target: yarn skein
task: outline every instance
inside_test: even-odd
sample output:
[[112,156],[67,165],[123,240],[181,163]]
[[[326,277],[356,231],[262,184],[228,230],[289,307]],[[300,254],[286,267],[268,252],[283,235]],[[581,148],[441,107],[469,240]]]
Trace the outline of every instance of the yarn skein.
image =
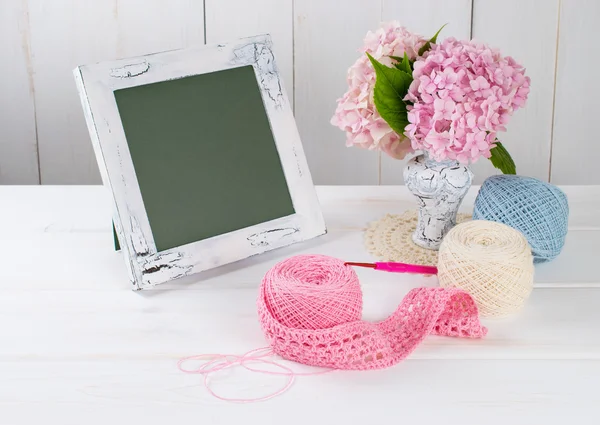
[[288,328],[313,330],[330,328],[342,323],[360,320],[362,312],[362,294],[358,278],[355,271],[350,267],[345,266],[343,261],[330,261],[322,255],[305,255],[300,257],[301,261],[285,261],[278,264],[267,272],[263,280],[270,283],[277,281],[277,285],[269,284],[264,286],[264,301],[277,321]]
[[518,311],[522,307],[532,291],[534,272],[533,258],[529,244],[523,234],[505,224],[482,220],[460,223],[447,234],[439,249],[438,272],[439,283],[443,287],[460,288],[470,293],[477,305],[481,315],[491,317],[502,317]]
[[288,360],[313,366],[350,370],[378,369],[392,366],[403,360],[430,334],[453,337],[472,338],[482,338],[488,331],[479,323],[477,306],[473,298],[463,289],[432,287],[414,288],[403,298],[398,307],[389,317],[379,322],[362,321],[362,295],[358,278],[354,270],[340,259],[319,255],[299,255],[280,262],[267,272],[261,284],[257,304],[259,321],[264,334],[274,353]]
[[558,256],[564,245],[568,227],[568,218],[569,210],[567,197],[558,187],[533,178],[513,175],[498,175],[490,177],[484,181],[476,199],[473,215],[474,220],[482,219],[503,223],[512,227],[524,234],[530,244],[536,263],[549,261]]

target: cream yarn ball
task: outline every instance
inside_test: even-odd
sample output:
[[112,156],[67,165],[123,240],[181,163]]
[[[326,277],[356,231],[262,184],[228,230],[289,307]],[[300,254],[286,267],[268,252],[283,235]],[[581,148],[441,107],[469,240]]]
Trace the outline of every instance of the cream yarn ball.
[[502,317],[518,311],[523,305],[531,293],[533,286],[534,267],[531,249],[524,235],[505,224],[483,220],[473,220],[456,226],[446,235],[439,249],[438,272],[439,283],[443,287],[455,287],[468,291],[477,303],[481,316]]

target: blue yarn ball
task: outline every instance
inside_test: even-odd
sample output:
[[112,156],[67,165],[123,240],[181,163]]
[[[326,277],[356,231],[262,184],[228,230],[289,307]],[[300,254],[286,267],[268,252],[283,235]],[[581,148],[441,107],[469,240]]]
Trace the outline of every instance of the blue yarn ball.
[[560,253],[564,245],[568,227],[568,219],[569,209],[566,195],[558,187],[534,178],[511,175],[498,175],[487,178],[484,182],[477,196],[473,214],[473,218],[498,222],[511,226],[525,235],[531,247],[534,258],[534,262],[538,263],[552,260]]

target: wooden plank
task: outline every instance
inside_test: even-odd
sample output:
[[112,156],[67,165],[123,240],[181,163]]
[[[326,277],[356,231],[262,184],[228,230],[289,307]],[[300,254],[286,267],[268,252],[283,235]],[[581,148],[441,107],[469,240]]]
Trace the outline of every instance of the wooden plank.
[[[232,273],[200,282],[166,289],[155,288],[146,295],[104,285],[103,280],[91,275],[95,288],[65,289],[48,279],[46,288],[31,289],[18,282],[0,292],[0,306],[3,317],[10,320],[11,325],[3,329],[3,338],[11,343],[0,347],[0,361],[37,357],[50,361],[59,359],[84,361],[99,358],[125,358],[160,357],[174,359],[179,355],[217,352],[239,354],[264,346],[265,342],[256,314],[256,300],[261,279]],[[481,319],[489,333],[481,340],[428,336],[409,358],[416,359],[479,359],[600,360],[600,335],[596,327],[600,317],[600,287],[584,288],[535,288],[522,311],[504,319]],[[380,321],[392,314],[411,288],[437,286],[437,279],[430,277],[392,275],[371,271],[360,276],[363,296],[363,318],[368,321]],[[266,261],[261,267],[263,276],[272,265]],[[153,331],[161,335],[153,338]],[[136,344],[128,344],[134,338]]]
[[293,48],[293,0],[254,0],[250,1],[230,0],[205,0],[206,16],[206,43],[208,44],[232,41],[238,38],[268,33],[272,36],[277,65],[283,77],[285,87],[290,103],[294,105]]
[[[512,56],[527,69],[526,73],[531,79],[531,90],[526,107],[515,112],[507,127],[507,132],[499,133],[498,137],[504,144],[516,163],[518,174],[535,177],[545,181],[549,179],[552,126],[554,75],[555,68],[558,9],[559,0],[507,0],[500,2],[493,2],[482,0],[474,0],[473,37],[501,50],[502,54]],[[487,177],[501,172],[492,166],[490,160],[482,159],[472,166],[476,183],[480,183]],[[510,30],[507,29],[506,22],[510,22]]]
[[[84,186],[64,187],[44,187],[42,191],[36,187],[0,187],[0,200],[11,208],[0,208],[0,235],[18,235],[26,233],[69,232],[111,232],[110,221],[112,214],[112,195],[109,190],[101,187]],[[318,186],[317,192],[322,208],[327,217],[327,223],[330,230],[356,231],[362,229],[368,222],[376,219],[387,213],[400,213],[411,208],[415,208],[416,200],[404,186]],[[600,230],[600,223],[597,219],[600,214],[600,186],[562,186],[561,188],[567,195],[570,207],[569,222],[569,229],[584,232],[588,230]],[[479,187],[473,185],[461,206],[461,212],[471,213]]]
[[[14,235],[5,235],[6,244],[0,247],[1,258],[11,258],[11,252],[28,252],[27,256],[12,259],[6,263],[1,274],[0,289],[4,291],[17,286],[23,290],[32,291],[45,289],[89,291],[108,290],[129,290],[130,286],[122,254],[114,251],[111,231],[109,226],[99,230],[91,228],[87,231],[78,226],[68,227],[59,222],[49,227],[46,233]],[[280,249],[186,278],[173,283],[160,285],[166,289],[179,289],[202,288],[206,286],[223,287],[224,278],[233,279],[241,286],[259,282],[264,274],[272,265],[291,256],[301,254],[323,254],[347,260],[376,260],[365,251],[363,231],[357,226],[342,228],[336,224],[336,229],[313,241]],[[568,235],[565,248],[559,257],[552,262],[536,266],[535,286],[542,288],[575,288],[600,287],[600,279],[594,266],[596,260],[600,254],[600,249],[595,243],[600,236],[600,231],[579,231],[571,230]],[[415,276],[377,273],[362,269],[357,271],[364,283],[400,285],[404,288],[437,284],[437,278],[428,279]],[[326,214],[329,223],[333,214]],[[30,264],[37,264],[33,269]]]
[[90,4],[74,0],[30,0],[31,36],[40,156],[41,178],[43,184],[81,184],[100,183],[100,177],[71,70],[78,65],[113,59],[118,56],[128,56],[140,51],[145,53],[183,47],[189,44],[203,44],[203,22],[201,10],[195,1],[184,0],[172,1],[162,7],[154,6],[148,7],[146,3],[138,0],[121,0],[117,2],[94,2]]
[[377,29],[381,16],[381,4],[370,0],[348,0],[343,2],[343,6],[336,2],[317,0],[305,0],[295,2],[295,31],[294,44],[295,66],[295,114],[314,181],[318,184],[378,184],[378,152],[345,147],[345,133],[329,124],[336,107],[336,99],[340,98],[347,89],[346,74],[348,67],[353,64],[360,54],[358,50],[367,31]]
[[600,9],[600,2],[593,0],[583,0],[579,1],[562,1],[560,15],[555,101],[553,147],[552,151],[551,182],[558,184],[600,184],[600,173],[598,173],[597,159],[600,154],[600,145],[595,140],[596,123],[595,114],[599,112],[597,99],[600,95],[600,86],[597,82],[597,71],[600,61],[597,55],[590,52],[590,47],[597,32]]
[[412,2],[408,0],[382,0],[383,5],[382,14],[382,19],[385,21],[397,20],[409,30],[420,34],[427,38],[431,37],[442,25],[447,24],[440,36],[442,38],[451,36],[461,39],[467,39],[470,37],[471,25],[471,0],[427,0],[416,2]]
[[116,58],[129,57],[199,45],[204,45],[204,9],[201,1],[189,0],[175,0],[164,2],[141,0],[116,0],[114,11],[118,29]]
[[37,141],[35,118],[35,104],[31,46],[30,28],[28,3],[16,0],[0,1],[0,51],[3,57],[0,61],[0,111],[0,184],[39,184]]
[[[382,17],[383,21],[397,20],[408,29],[429,38],[444,24],[448,23],[440,35],[440,39],[453,36],[459,39],[470,39],[471,25],[471,0],[422,0],[418,1],[404,0],[382,0],[383,4]],[[403,160],[396,160],[381,152],[381,184],[404,184],[403,175],[403,170],[407,161],[414,155],[410,155]]]
[[[40,192],[34,188],[0,187],[0,200],[11,208],[0,209],[0,234],[7,235],[29,233],[45,233],[53,231],[66,232],[111,232],[110,219],[112,215],[111,194],[104,188],[84,186],[71,188],[59,187],[49,187]],[[415,208],[416,201],[404,186],[341,186],[319,186],[317,192],[322,208],[327,217],[327,223],[330,230],[356,231],[364,228],[367,223],[378,218],[387,213],[401,213],[409,209]],[[600,224],[597,219],[600,214],[600,186],[561,186],[568,197],[570,206],[569,230],[581,231],[600,230]],[[461,206],[461,212],[471,213],[479,187],[473,186]]]
[[76,65],[108,59],[114,57],[117,37],[117,27],[112,4],[107,2],[96,2],[89,4],[74,0],[30,0],[31,35],[34,76],[41,177],[41,184],[92,184],[100,183],[99,173],[71,71]]
[[[28,256],[20,256],[5,264],[0,273],[0,289],[5,290],[17,287],[27,291],[48,288],[67,290],[127,290],[129,286],[124,262],[121,255],[114,252],[110,220],[112,213],[110,193],[102,187],[36,187],[26,188],[0,187],[0,199],[11,208],[0,209],[0,231],[6,243],[0,246],[0,258],[9,258],[15,252],[28,252]],[[163,285],[167,289],[222,287],[225,279],[230,279],[242,286],[258,282],[270,266],[290,256],[302,253],[319,253],[349,260],[370,259],[364,247],[363,230],[368,223],[376,220],[388,213],[399,213],[414,206],[415,202],[406,188],[398,186],[364,187],[345,186],[341,187],[319,187],[318,192],[329,233],[310,242],[281,249],[197,275],[186,280]],[[560,256],[552,262],[536,266],[535,282],[537,287],[599,287],[600,283],[594,260],[600,256],[600,247],[596,242],[600,236],[600,226],[596,219],[600,211],[600,186],[592,186],[583,191],[583,187],[564,188],[571,202],[571,215],[566,245]],[[400,285],[404,288],[435,283],[436,279],[428,280],[413,276],[377,273],[362,269],[357,271],[361,279],[369,284]],[[463,212],[471,212],[477,188],[468,194],[463,206]],[[31,264],[39,265],[32,269]]]
[[[318,376],[300,376],[288,392],[267,402],[243,404],[222,402],[210,396],[202,384],[200,376],[183,374],[175,369],[176,356],[166,357],[106,358],[98,357],[82,361],[37,359],[0,362],[0,371],[6,384],[0,388],[3,421],[8,424],[29,425],[39,424],[49,418],[60,418],[60,423],[69,424],[103,425],[119,418],[147,425],[206,423],[221,425],[279,423],[283,417],[286,425],[341,423],[358,424],[385,423],[396,417],[402,422],[424,425],[449,424],[521,425],[526,424],[561,425],[565,423],[597,424],[599,420],[597,381],[600,376],[600,361],[528,360],[456,360],[444,361],[408,360],[395,367],[381,371],[353,372],[341,371]],[[238,368],[216,375],[211,385],[215,392],[229,396],[254,397],[280,389],[287,382],[285,377],[246,372]],[[161,328],[148,335],[160,336],[178,332],[176,326],[172,329]],[[133,335],[127,346],[138,339],[140,335]],[[164,351],[173,349],[165,343]],[[306,368],[291,366],[302,372]]]

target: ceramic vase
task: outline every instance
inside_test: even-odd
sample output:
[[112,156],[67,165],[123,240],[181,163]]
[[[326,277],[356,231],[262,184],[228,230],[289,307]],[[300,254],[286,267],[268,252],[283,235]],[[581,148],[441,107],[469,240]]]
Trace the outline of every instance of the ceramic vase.
[[456,223],[456,218],[459,207],[472,182],[473,175],[468,167],[454,160],[438,162],[430,158],[427,153],[413,158],[408,162],[404,171],[404,180],[407,187],[415,196],[418,202],[418,220],[417,227],[412,236],[414,243],[423,248],[437,250],[446,234]]

